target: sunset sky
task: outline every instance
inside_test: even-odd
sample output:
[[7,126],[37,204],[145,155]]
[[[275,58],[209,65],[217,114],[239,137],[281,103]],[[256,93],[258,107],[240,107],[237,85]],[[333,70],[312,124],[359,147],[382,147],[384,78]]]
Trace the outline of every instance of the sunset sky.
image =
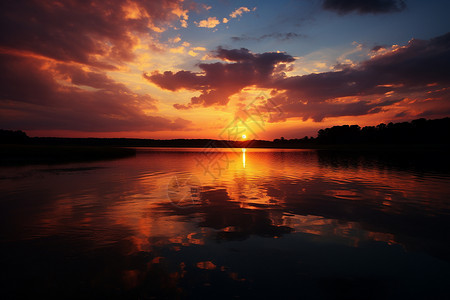
[[[172,138],[217,138],[236,116],[246,122],[248,138],[268,139],[315,136],[318,129],[343,124],[375,125],[382,122],[408,121],[423,117],[430,119],[450,116],[450,0],[375,0],[231,1],[148,0],[110,1],[45,1],[1,1],[0,72],[0,129],[24,130],[30,136]],[[262,115],[269,117],[257,126],[253,123],[255,114]]]

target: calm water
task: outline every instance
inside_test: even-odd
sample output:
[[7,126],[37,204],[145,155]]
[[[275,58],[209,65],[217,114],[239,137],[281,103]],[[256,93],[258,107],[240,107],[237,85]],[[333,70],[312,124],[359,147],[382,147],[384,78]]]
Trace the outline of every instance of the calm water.
[[240,149],[211,152],[200,149],[139,149],[136,157],[112,161],[45,166],[32,166],[0,168],[1,266],[1,293],[6,299],[26,297],[68,298],[191,299],[249,299],[448,299],[450,292],[450,199],[450,178],[447,160],[443,161],[433,155],[362,155],[304,150],[288,150]]

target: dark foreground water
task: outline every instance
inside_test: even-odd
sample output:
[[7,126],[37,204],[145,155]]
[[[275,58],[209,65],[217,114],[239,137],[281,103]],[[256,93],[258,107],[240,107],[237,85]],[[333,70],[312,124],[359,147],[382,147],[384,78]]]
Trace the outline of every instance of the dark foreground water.
[[387,154],[383,155],[292,150],[237,149],[212,152],[201,149],[140,149],[136,157],[112,161],[46,166],[45,165],[0,168],[1,282],[0,298],[116,299],[250,299],[450,299],[450,178],[447,159],[425,154]]

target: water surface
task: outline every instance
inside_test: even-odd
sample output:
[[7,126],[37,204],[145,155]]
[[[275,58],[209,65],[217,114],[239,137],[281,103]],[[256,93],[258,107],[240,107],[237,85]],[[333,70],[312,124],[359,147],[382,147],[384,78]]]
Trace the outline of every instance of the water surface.
[[44,165],[0,168],[0,193],[2,289],[7,298],[36,297],[42,296],[59,298],[200,299],[260,298],[265,299],[444,299],[450,292],[450,248],[448,231],[450,227],[450,179],[447,163],[432,155],[418,154],[375,154],[366,155],[308,150],[252,149],[161,149],[140,148],[136,157],[109,161],[48,166]]

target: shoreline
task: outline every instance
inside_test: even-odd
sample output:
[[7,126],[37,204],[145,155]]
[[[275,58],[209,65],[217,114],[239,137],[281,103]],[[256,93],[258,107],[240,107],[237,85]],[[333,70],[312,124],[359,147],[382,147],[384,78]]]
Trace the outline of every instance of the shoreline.
[[75,144],[71,145],[45,144],[0,144],[0,166],[28,165],[29,164],[56,164],[76,162],[83,162],[107,160],[124,158],[134,156],[139,149],[168,149],[180,149],[184,148],[189,149],[249,149],[310,150],[340,152],[351,154],[378,153],[389,154],[410,153],[430,153],[434,154],[447,153],[450,149],[450,145],[446,144],[381,144],[376,145],[368,144],[317,145],[266,145],[262,146],[254,145],[250,143],[241,147],[218,147],[178,145],[166,146],[107,145],[85,145]]
[[56,164],[78,162],[85,162],[116,159],[133,156],[136,154],[136,150],[122,147],[102,146],[74,145],[50,145],[16,144],[2,144],[0,147],[0,166],[10,166],[36,164]]

